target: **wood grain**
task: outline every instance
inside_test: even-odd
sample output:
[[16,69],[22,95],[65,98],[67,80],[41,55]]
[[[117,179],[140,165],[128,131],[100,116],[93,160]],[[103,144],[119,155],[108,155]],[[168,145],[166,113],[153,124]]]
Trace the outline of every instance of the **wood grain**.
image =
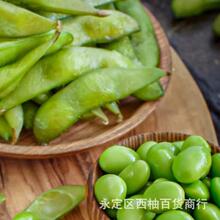
[[[2,156],[18,158],[27,158],[31,159],[35,158],[50,158],[56,156],[60,156],[67,155],[94,147],[95,146],[101,145],[106,142],[119,137],[126,133],[133,128],[134,128],[150,115],[154,111],[158,104],[163,98],[163,97],[159,100],[152,102],[141,102],[134,98],[130,97],[120,102],[120,108],[124,116],[123,122],[117,124],[117,119],[110,112],[106,112],[111,122],[108,126],[104,125],[97,119],[84,121],[80,121],[73,126],[65,133],[53,141],[47,146],[42,147],[37,145],[32,133],[26,131],[22,133],[20,140],[17,145],[4,144],[0,144],[0,155]],[[159,67],[169,73],[161,79],[161,84],[166,91],[171,77],[171,55],[169,43],[165,34],[159,23],[153,15],[148,11],[152,19],[161,54],[160,63]]]
[[[165,142],[166,141],[171,142],[180,141],[184,141],[189,135],[181,133],[169,132],[153,132],[151,133],[141,134],[126,138],[118,143],[120,145],[127,146],[135,150],[142,144],[147,141]],[[90,170],[88,182],[89,190],[89,194],[87,199],[88,209],[88,213],[90,217],[91,220],[111,220],[101,208],[100,210],[100,206],[96,200],[93,189],[93,187],[96,181],[100,176],[104,175],[98,164],[99,163],[95,163],[93,167],[94,168]],[[212,153],[215,153],[220,152],[220,147],[216,146],[215,144],[209,143],[212,149]]]
[[[22,210],[38,195],[44,191],[63,184],[86,184],[88,173],[92,166],[106,146],[112,144],[112,141],[102,147],[98,147],[91,150],[79,153],[74,156],[62,158],[42,160],[32,160],[0,159],[0,191],[6,195],[7,199],[6,203],[0,206],[0,220],[10,220],[18,212]],[[156,110],[139,126],[124,136],[127,137],[141,133],[152,131],[173,131],[187,133],[198,134],[203,136],[212,143],[217,144],[216,134],[205,102],[197,86],[191,77],[188,71],[176,53],[172,51],[173,65],[175,70],[166,96],[161,102]],[[85,202],[64,219],[66,220],[88,220],[90,219],[87,213],[87,206]],[[115,140],[116,143],[124,137]]]

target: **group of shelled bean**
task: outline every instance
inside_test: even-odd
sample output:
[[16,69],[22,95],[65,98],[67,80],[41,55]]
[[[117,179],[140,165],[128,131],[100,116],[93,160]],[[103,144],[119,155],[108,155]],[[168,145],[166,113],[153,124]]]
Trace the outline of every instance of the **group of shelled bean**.
[[104,209],[111,219],[124,220],[194,220],[220,220],[220,152],[211,156],[211,149],[208,143],[200,136],[189,136],[185,141],[173,142],[174,143],[166,142],[157,143],[153,141],[148,141],[143,144],[135,151],[128,147],[116,145],[106,149],[101,155],[99,159],[99,165],[105,174],[98,178],[94,187],[95,195],[102,209]]
[[[195,16],[199,15],[207,11],[220,9],[220,0],[172,0],[172,10],[176,18],[183,18]],[[220,36],[220,14],[219,14],[213,23],[213,30],[216,35],[216,36]]]
[[158,68],[160,53],[151,20],[143,6],[139,0],[62,0],[39,0],[12,0],[4,1],[0,0],[0,116],[0,136],[6,141],[16,143],[23,128],[32,129],[37,141],[42,144],[46,144],[60,135],[80,119],[96,116],[102,119],[104,124],[108,124],[108,118],[102,110],[104,108],[109,110],[118,117],[119,122],[123,117],[117,104],[120,100],[132,95],[143,101],[149,101],[158,99],[163,95],[164,91],[159,81],[166,73]]

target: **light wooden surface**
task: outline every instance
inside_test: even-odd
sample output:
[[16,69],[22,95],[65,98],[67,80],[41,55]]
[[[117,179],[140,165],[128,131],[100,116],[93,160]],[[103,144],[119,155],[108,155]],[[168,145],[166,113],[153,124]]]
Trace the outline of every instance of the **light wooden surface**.
[[[106,113],[110,120],[110,124],[106,126],[101,123],[99,119],[86,120],[82,120],[72,126],[70,129],[54,140],[47,146],[42,147],[37,145],[32,132],[24,131],[17,145],[13,145],[1,143],[0,146],[0,156],[4,156],[16,158],[34,159],[51,158],[58,155],[60,156],[85,150],[101,144],[121,136],[137,126],[142,122],[155,110],[156,106],[163,98],[163,97],[159,100],[152,102],[143,102],[131,97],[129,97],[121,102],[120,103],[120,108],[123,114],[124,118],[123,122],[117,123],[117,117],[112,115],[108,110]],[[170,80],[171,64],[172,61],[170,47],[168,40],[161,26],[154,16],[146,9],[146,13],[149,12],[153,23],[160,51],[160,67],[168,74],[160,80],[164,90],[166,90]]]
[[[7,197],[7,201],[5,205],[0,206],[0,220],[10,220],[14,214],[22,210],[39,194],[51,188],[64,184],[85,184],[89,170],[92,166],[92,162],[95,162],[98,156],[105,147],[100,147],[80,153],[74,156],[64,158],[45,160],[34,160],[30,161],[24,160],[6,159],[0,158],[0,191],[4,193]],[[186,68],[176,54],[172,52],[174,66],[175,70],[169,87],[166,95],[154,113],[149,117],[137,128],[125,135],[130,136],[136,134],[151,131],[172,131],[188,133],[199,134],[215,144],[217,143],[216,135],[213,126],[207,107],[201,94]],[[88,220],[86,203],[84,202],[81,206],[72,212],[65,220]]]

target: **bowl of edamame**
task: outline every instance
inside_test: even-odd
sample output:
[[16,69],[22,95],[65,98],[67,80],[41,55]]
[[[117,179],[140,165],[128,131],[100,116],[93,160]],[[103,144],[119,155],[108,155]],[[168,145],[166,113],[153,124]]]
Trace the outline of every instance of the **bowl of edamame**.
[[61,1],[42,1],[34,0],[28,1],[0,0],[0,14],[2,14],[0,24],[0,136],[3,141],[0,145],[0,156],[27,158],[43,158],[64,155],[103,144],[126,133],[144,120],[156,107],[160,99],[164,95],[169,83],[171,70],[171,56],[169,43],[160,25],[154,17],[142,4],[139,0],[88,0],[84,1],[78,0],[72,2],[67,0]]
[[220,148],[208,142],[202,136],[165,132],[163,133],[152,133],[142,134],[128,138],[115,145],[106,148],[100,156],[90,173],[89,180],[89,186],[88,209],[91,220],[106,220],[110,219],[125,220],[184,220],[220,220]]

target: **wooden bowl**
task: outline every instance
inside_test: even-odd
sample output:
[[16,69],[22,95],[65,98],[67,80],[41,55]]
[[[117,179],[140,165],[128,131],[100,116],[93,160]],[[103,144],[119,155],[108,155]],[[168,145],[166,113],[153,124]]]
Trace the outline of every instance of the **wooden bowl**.
[[[146,141],[152,141],[161,142],[166,141],[170,142],[179,141],[185,140],[189,135],[180,133],[167,132],[164,132],[160,133],[149,133],[137,135],[123,140],[116,144],[127,146],[131,148],[136,150],[138,147]],[[90,216],[90,220],[110,220],[110,218],[106,215],[104,211],[99,208],[99,204],[96,200],[93,189],[96,181],[103,173],[99,167],[98,162],[93,166],[93,167],[90,172],[88,180],[89,194],[87,199],[88,209],[88,215]],[[210,145],[212,149],[212,153],[215,153],[220,152],[220,148],[209,142]]]
[[[135,127],[148,117],[155,109],[160,100],[152,102],[142,102],[130,97],[121,102],[120,107],[124,116],[123,122],[117,123],[114,116],[108,112],[106,112],[110,119],[111,123],[107,126],[103,125],[100,121],[96,119],[87,121],[80,121],[58,138],[53,141],[47,146],[38,146],[31,132],[24,131],[21,136],[20,140],[16,145],[12,145],[4,143],[0,144],[0,156],[17,158],[34,159],[38,158],[38,159],[62,156],[65,155],[69,155],[72,153],[88,149],[92,147],[101,145],[121,136]],[[150,13],[154,26],[161,54],[160,64],[159,66],[169,74],[161,79],[161,83],[165,91],[167,89],[171,75],[171,56],[170,45],[164,32],[159,23],[149,11],[146,13]]]

